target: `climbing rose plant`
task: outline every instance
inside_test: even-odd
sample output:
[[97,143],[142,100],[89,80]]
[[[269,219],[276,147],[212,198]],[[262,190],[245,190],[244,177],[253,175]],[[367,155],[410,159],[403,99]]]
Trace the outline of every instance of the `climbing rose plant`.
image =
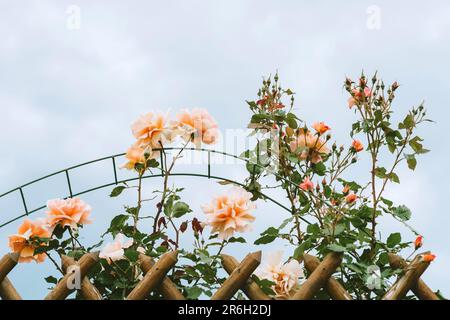
[[[404,161],[412,171],[417,167],[417,157],[427,152],[416,132],[417,128],[428,120],[423,106],[413,107],[399,123],[394,121],[393,104],[399,84],[386,85],[375,74],[369,81],[363,73],[356,81],[345,79],[344,88],[348,95],[348,109],[355,114],[355,122],[351,125],[350,139],[342,145],[332,141],[331,126],[319,121],[309,125],[294,114],[295,93],[291,90],[282,88],[277,75],[264,79],[256,99],[246,102],[252,114],[249,126],[257,147],[243,151],[241,157],[247,161],[248,176],[242,186],[232,186],[212,199],[205,199],[201,214],[195,214],[187,202],[182,200],[183,188],[170,184],[170,174],[188,146],[213,145],[219,138],[218,124],[205,109],[183,110],[172,119],[165,114],[151,112],[141,116],[132,124],[131,129],[135,141],[126,153],[123,167],[136,175],[135,183],[123,183],[112,189],[110,197],[118,197],[124,193],[135,193],[135,203],[124,205],[122,213],[115,216],[101,238],[114,240],[105,244],[103,240],[89,248],[80,243],[79,229],[90,223],[91,207],[78,198],[48,200],[46,217],[35,221],[25,220],[14,235],[9,236],[9,248],[19,254],[19,262],[43,262],[47,256],[63,274],[53,254],[72,256],[77,260],[85,253],[100,250],[100,263],[87,274],[105,299],[125,299],[143,276],[138,260],[141,254],[157,259],[170,250],[179,250],[179,262],[168,275],[188,300],[210,295],[226,280],[222,269],[220,255],[230,243],[246,243],[245,234],[252,231],[253,220],[263,218],[257,213],[256,200],[266,200],[262,181],[266,176],[275,177],[276,187],[283,190],[289,203],[290,216],[263,231],[254,244],[265,245],[277,240],[287,242],[291,250],[264,253],[262,263],[252,277],[265,293],[276,299],[290,299],[305,279],[302,256],[309,252],[322,259],[330,252],[343,253],[343,263],[334,275],[354,298],[365,299],[380,298],[401,271],[389,267],[388,253],[411,250],[408,260],[423,244],[423,237],[408,224],[412,212],[404,205],[396,205],[384,195],[390,183],[401,183],[397,171]],[[398,231],[387,236],[380,233],[378,219],[386,215],[392,216],[412,232],[411,238],[403,239]],[[365,169],[358,161],[364,153],[370,159],[369,180],[356,182],[348,176],[351,168]],[[159,190],[144,191],[143,180],[146,174],[160,172],[163,184]],[[380,284],[374,287],[367,285],[374,266],[380,270]],[[436,258],[433,254],[424,254],[421,258],[429,263]],[[58,278],[49,275],[45,281],[56,285]],[[162,299],[160,293],[152,292],[148,299]],[[178,141],[183,146],[175,151],[169,147]],[[327,293],[322,292],[320,298],[328,299]],[[246,298],[239,292],[234,298]]]

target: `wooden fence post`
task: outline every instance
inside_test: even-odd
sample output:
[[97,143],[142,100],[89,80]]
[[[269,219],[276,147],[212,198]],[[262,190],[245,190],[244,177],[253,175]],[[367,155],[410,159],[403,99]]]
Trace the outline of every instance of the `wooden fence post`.
[[22,300],[21,296],[19,294],[14,287],[8,277],[5,277],[1,283],[0,284],[0,297],[4,300]]
[[[419,278],[416,283],[411,289],[418,298],[422,300],[440,300],[438,296],[433,292],[433,290],[428,287],[424,281]],[[397,255],[389,253],[389,262],[391,266],[396,269],[403,269],[405,272],[408,268],[408,263],[404,259]]]
[[[345,289],[335,278],[331,276],[324,286],[326,290],[332,299],[337,300],[352,300],[351,296]],[[314,272],[320,264],[320,260],[313,256],[308,254],[304,254],[303,258],[305,267],[310,275]]]
[[342,261],[342,253],[330,252],[312,273],[309,277],[300,287],[291,299],[296,300],[308,300],[313,299],[316,294],[321,288],[325,286],[331,276],[339,266]]
[[129,294],[126,300],[144,300],[149,293],[158,286],[166,275],[169,270],[177,263],[177,258],[178,252],[176,251],[166,253],[160,258],[144,277]]
[[[174,283],[167,277],[165,275],[157,290],[161,292],[165,299],[172,300],[185,300],[185,298]],[[139,254],[139,260],[142,271],[147,274],[155,264],[153,259],[143,254]]]
[[19,257],[19,253],[9,253],[5,255],[0,259],[0,282],[4,279],[13,268],[17,265]]
[[431,263],[423,261],[423,255],[430,252],[426,252],[422,254],[418,254],[408,266],[403,276],[397,280],[397,281],[388,291],[383,297],[382,300],[399,300],[403,298],[407,293],[411,289],[415,286],[420,277],[428,267]]
[[[81,286],[80,291],[85,300],[102,300],[102,296],[101,295],[95,286],[91,283],[87,277],[84,277],[81,282]],[[76,265],[76,261],[72,258],[68,256],[64,255],[61,255],[62,268],[65,273],[66,273],[70,266],[75,265]]]
[[0,259],[0,297],[5,300],[21,300],[20,296],[10,281],[7,276],[12,269],[17,265],[19,257],[19,253],[9,253],[5,255]]
[[[73,273],[65,275],[57,284],[54,288],[45,298],[45,300],[62,300],[66,298],[69,294],[75,290],[75,288],[70,288],[69,284],[73,281]],[[99,252],[95,252],[89,253],[84,254],[76,264],[79,268],[79,276],[83,279],[86,275],[91,267],[98,263],[99,259]]]
[[[250,277],[242,289],[249,299],[254,300],[271,300],[271,298],[262,291],[258,284],[254,282]],[[230,276],[234,270],[238,268],[239,264],[238,260],[231,256],[230,255],[222,254],[222,263],[224,268]]]
[[261,251],[259,251],[254,253],[248,254],[237,267],[233,271],[229,277],[216,292],[211,298],[211,300],[226,300],[231,299],[236,292],[241,288],[244,287],[249,278],[255,270],[259,265],[261,261]]

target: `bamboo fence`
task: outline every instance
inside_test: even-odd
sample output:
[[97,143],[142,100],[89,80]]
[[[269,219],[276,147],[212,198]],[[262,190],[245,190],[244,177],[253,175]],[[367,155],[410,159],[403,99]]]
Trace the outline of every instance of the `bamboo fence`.
[[[322,261],[306,253],[302,258],[309,276],[290,299],[295,300],[307,300],[314,299],[320,290],[324,289],[332,300],[352,300],[351,296],[333,275],[342,262],[342,253],[329,253]],[[167,277],[167,273],[176,265],[178,254],[176,250],[165,254],[156,262],[151,258],[142,254],[139,257],[140,267],[144,275],[142,279],[128,295],[127,300],[146,300],[153,291],[161,293],[166,300],[186,300],[177,286]],[[252,279],[252,275],[261,262],[261,252],[259,251],[247,255],[241,262],[229,255],[222,254],[222,264],[229,276],[212,296],[210,300],[230,300],[241,289],[250,300],[271,300]],[[399,300],[405,297],[410,290],[421,300],[439,300],[439,298],[420,278],[430,264],[422,259],[426,252],[418,255],[409,263],[394,254],[389,254],[389,262],[392,268],[403,270],[395,283],[383,296],[382,300]],[[78,261],[66,256],[61,256],[62,270],[66,273],[45,298],[45,300],[65,300],[74,290],[72,285],[75,269],[81,279],[79,292],[85,300],[101,300],[102,296],[97,289],[86,276],[90,269],[100,261],[98,252],[84,254]],[[18,255],[10,253],[0,258],[0,297],[4,300],[21,300],[21,297],[7,276],[17,264]]]

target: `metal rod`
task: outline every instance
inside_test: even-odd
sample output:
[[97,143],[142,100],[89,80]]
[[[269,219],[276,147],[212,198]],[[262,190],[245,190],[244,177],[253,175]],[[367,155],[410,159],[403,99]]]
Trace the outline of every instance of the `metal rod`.
[[114,176],[116,186],[118,183],[118,179],[116,165],[115,158],[114,156],[111,158],[112,160],[114,172]]
[[23,189],[21,188],[19,188],[23,204],[26,214],[26,215],[30,215],[29,214],[25,198],[23,191]]
[[[123,153],[97,159],[70,167],[45,176],[41,178],[34,180],[0,195],[1,198],[15,191],[19,190],[22,196],[22,200],[26,211],[26,215],[21,215],[0,225],[1,228],[25,216],[45,208],[44,206],[29,211],[26,205],[25,198],[23,194],[22,188],[56,175],[65,172],[69,189],[70,197],[76,196],[121,183],[138,180],[138,178],[133,178],[121,180],[119,181],[117,177],[117,172],[115,162],[115,158],[126,155]],[[103,161],[111,158],[114,164],[115,174],[114,182],[106,184],[80,192],[74,194],[72,188],[68,171],[77,168],[98,162]],[[194,176],[227,181],[238,185],[243,186],[241,183],[225,178],[211,175],[210,160],[210,154],[213,153],[222,155],[240,160],[246,163],[250,163],[254,166],[252,170],[255,170],[257,165],[263,169],[265,168],[258,163],[252,163],[252,161],[235,155],[229,154],[225,152],[201,148],[184,148],[184,150],[208,152],[208,174],[174,173],[170,174],[173,176]],[[291,210],[272,198],[260,192],[263,197],[291,213]],[[164,167],[162,153],[161,154],[161,175],[151,175],[145,176],[142,178],[159,177],[164,175]],[[280,178],[289,183],[294,184],[291,180],[280,176],[276,173],[272,173],[273,176]],[[175,147],[168,147],[163,150],[180,150],[183,148]],[[299,218],[309,224],[311,223],[302,217]],[[153,151],[160,151],[163,149],[156,149]]]
[[210,178],[211,174],[211,162],[210,164],[211,153],[212,152],[208,151],[208,178]]
[[65,170],[65,172],[67,180],[69,191],[70,196],[72,199],[73,195],[71,184],[68,170]]

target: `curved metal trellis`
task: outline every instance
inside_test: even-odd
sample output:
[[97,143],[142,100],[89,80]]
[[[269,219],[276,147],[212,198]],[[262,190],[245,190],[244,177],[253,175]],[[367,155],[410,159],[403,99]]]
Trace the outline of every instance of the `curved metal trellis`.
[[[65,175],[68,193],[67,197],[74,197],[101,189],[119,184],[138,180],[138,177],[118,180],[116,159],[126,154],[122,153],[93,160],[64,169],[34,180],[6,192],[0,195],[0,199],[13,193],[18,192],[22,201],[24,213],[13,218],[5,222],[0,222],[0,228],[4,227],[15,221],[45,208],[45,204],[37,208],[29,209],[24,188],[44,180],[61,174]],[[71,177],[70,172],[76,169],[96,163],[111,160],[114,177],[114,181],[110,183],[105,184],[74,193],[72,187]],[[252,162],[248,159],[242,158],[238,156],[219,151],[200,148],[184,148],[187,151],[207,152],[207,171],[205,174],[197,173],[171,173],[170,176],[186,176],[199,177],[218,180],[222,180],[242,186],[244,184],[224,177],[217,176],[212,174],[211,161],[211,154],[217,154],[222,156],[231,157],[243,161],[248,164],[265,169],[262,165]],[[291,213],[291,210],[276,200],[263,193],[260,194],[265,198],[287,211]],[[161,177],[164,173],[163,161],[160,161],[160,169],[161,173],[157,174],[151,174],[141,177],[145,179],[156,177]],[[293,182],[280,176],[274,172],[270,174],[275,176],[289,183],[294,184]],[[176,150],[182,150],[183,148],[175,147],[164,148],[165,151]],[[300,219],[309,224],[310,222],[300,216]]]

